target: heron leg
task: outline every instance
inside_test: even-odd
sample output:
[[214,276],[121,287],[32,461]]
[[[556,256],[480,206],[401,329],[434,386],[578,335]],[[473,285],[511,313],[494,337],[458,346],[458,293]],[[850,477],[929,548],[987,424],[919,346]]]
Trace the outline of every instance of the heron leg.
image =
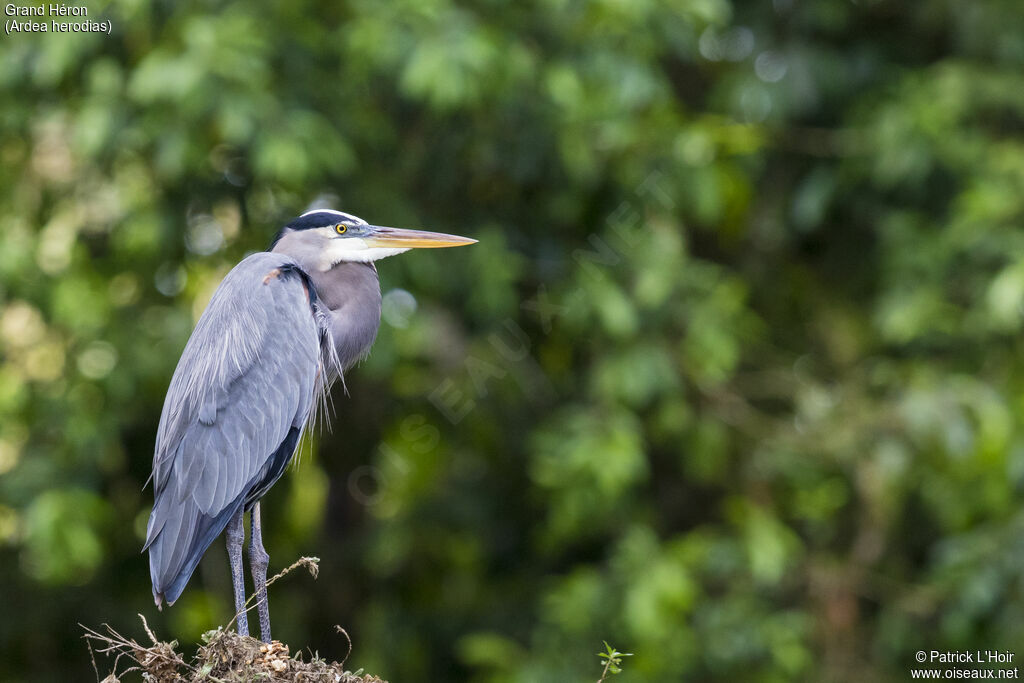
[[245,590],[242,557],[242,550],[244,535],[243,520],[244,510],[241,506],[236,514],[230,520],[225,532],[227,549],[233,585],[237,624],[237,630],[240,635],[248,636],[248,627],[245,603]]
[[267,643],[271,643],[271,636],[269,612],[267,597],[266,578],[269,556],[262,544],[260,506],[260,502],[256,502],[252,509],[251,516],[251,530],[249,550],[249,555],[252,574],[255,587],[262,640]]

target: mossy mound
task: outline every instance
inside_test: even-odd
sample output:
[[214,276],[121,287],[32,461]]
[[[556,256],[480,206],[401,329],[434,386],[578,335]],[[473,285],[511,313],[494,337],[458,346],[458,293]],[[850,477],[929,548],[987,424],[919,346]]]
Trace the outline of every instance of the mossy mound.
[[345,670],[343,664],[326,661],[314,656],[308,661],[290,655],[288,646],[276,640],[268,644],[221,628],[206,633],[194,657],[190,661],[179,651],[177,642],[160,641],[155,637],[143,618],[143,624],[153,644],[146,646],[121,635],[107,625],[103,634],[86,628],[85,637],[98,652],[114,658],[114,670],[101,683],[119,683],[138,674],[148,683],[238,683],[256,681],[263,683],[387,683],[378,677]]

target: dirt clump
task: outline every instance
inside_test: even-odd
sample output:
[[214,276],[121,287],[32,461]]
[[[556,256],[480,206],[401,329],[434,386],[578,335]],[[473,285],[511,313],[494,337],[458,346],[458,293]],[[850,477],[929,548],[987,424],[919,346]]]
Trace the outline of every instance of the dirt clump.
[[177,641],[166,642],[157,639],[143,617],[143,624],[152,644],[144,645],[123,636],[107,625],[102,633],[85,627],[84,637],[90,644],[90,650],[114,658],[114,670],[100,683],[118,683],[135,679],[131,674],[141,674],[141,678],[148,683],[238,683],[256,681],[265,683],[387,683],[378,677],[345,670],[343,664],[325,661],[314,654],[308,661],[290,655],[288,646],[276,640],[268,644],[221,628],[203,634],[203,643],[190,661],[179,651]]

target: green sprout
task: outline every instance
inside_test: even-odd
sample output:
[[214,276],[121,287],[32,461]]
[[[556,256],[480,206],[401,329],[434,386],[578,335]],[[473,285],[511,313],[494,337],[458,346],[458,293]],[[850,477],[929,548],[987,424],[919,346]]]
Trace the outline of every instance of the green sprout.
[[621,668],[622,658],[632,656],[632,653],[621,653],[609,645],[607,641],[603,641],[607,651],[597,655],[604,661],[604,668],[601,676],[596,683],[603,683],[610,674],[619,674],[622,670]]

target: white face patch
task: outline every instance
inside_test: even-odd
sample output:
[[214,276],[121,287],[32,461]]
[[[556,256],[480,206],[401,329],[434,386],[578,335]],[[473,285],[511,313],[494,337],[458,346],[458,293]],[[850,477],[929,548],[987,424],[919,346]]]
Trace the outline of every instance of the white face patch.
[[333,230],[332,235],[327,246],[322,252],[320,268],[323,272],[344,261],[351,262],[372,262],[393,255],[399,254],[408,251],[408,248],[394,248],[370,247],[364,239],[357,237],[339,238],[333,237]]

